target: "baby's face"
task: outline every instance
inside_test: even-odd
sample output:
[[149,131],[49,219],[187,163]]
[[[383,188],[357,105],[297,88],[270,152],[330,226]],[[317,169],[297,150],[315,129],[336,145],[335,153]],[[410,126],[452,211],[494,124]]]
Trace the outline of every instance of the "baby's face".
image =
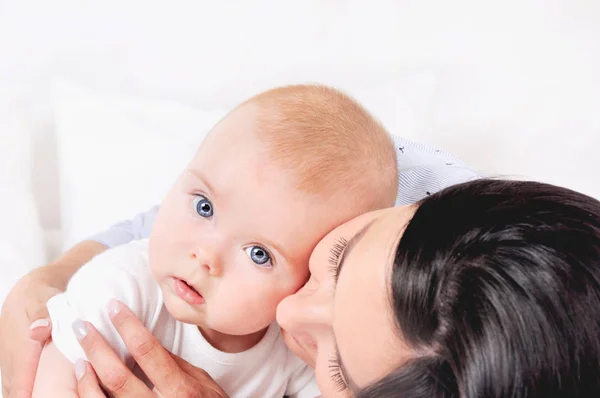
[[309,277],[308,260],[313,249],[325,234],[354,215],[352,211],[318,197],[297,191],[293,179],[270,162],[267,150],[256,137],[256,111],[251,105],[235,111],[213,129],[194,158],[178,179],[162,204],[150,238],[150,266],[154,277],[161,287],[168,310],[177,319],[232,335],[246,335],[263,329],[275,320],[276,305],[285,297],[296,292]]

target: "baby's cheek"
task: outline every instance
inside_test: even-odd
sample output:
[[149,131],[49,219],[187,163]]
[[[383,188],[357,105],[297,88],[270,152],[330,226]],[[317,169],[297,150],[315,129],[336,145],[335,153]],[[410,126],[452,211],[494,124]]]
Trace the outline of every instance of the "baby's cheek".
[[274,289],[270,289],[265,286],[264,287],[249,292],[249,297],[246,303],[247,305],[247,310],[249,314],[257,319],[261,319],[263,323],[266,322],[270,322],[274,321],[277,306],[281,300],[285,297],[282,293]]
[[265,328],[275,320],[276,307],[279,302],[279,297],[268,291],[265,291],[265,286],[258,286],[255,288],[236,288],[227,289],[227,294],[223,289],[219,292],[221,296],[218,301],[211,303],[210,313],[211,323],[214,328],[224,333],[233,334],[250,334]]

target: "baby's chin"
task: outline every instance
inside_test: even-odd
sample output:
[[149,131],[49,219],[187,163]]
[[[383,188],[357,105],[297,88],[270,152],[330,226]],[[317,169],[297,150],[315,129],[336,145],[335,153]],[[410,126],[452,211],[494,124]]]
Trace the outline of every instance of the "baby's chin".
[[[208,302],[196,307],[191,306],[168,292],[163,292],[165,306],[170,315],[178,321],[184,323],[198,326],[202,329],[209,329],[224,334],[234,336],[245,336],[256,333],[267,328],[272,322],[265,321],[259,324],[255,323],[256,317],[247,317],[230,316],[219,318],[211,315],[211,313]],[[221,310],[220,313],[224,315],[227,311]]]
[[207,324],[206,307],[206,303],[201,307],[194,308],[169,292],[163,292],[165,306],[170,315],[177,320],[184,323],[197,325],[203,327],[211,327]]

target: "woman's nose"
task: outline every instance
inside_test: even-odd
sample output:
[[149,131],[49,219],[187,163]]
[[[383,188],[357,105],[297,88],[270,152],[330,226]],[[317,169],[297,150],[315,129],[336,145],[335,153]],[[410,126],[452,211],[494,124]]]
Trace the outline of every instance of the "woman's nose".
[[277,321],[282,328],[291,332],[299,332],[304,331],[308,328],[322,326],[331,326],[331,321],[332,307],[333,303],[330,295],[325,294],[316,284],[312,284],[310,280],[305,286],[296,293],[283,299],[278,306],[277,311]]

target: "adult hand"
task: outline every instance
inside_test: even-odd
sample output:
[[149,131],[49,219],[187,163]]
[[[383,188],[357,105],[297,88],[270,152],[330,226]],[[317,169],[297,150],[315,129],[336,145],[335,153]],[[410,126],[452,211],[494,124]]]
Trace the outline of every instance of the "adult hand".
[[46,303],[48,299],[61,291],[49,282],[47,271],[44,267],[32,271],[21,279],[12,289],[5,300],[0,317],[0,368],[2,372],[2,393],[5,398],[31,398],[37,368],[44,343],[50,337],[51,329]]
[[34,270],[22,278],[13,288],[5,300],[0,317],[0,369],[2,373],[2,390],[4,398],[30,398],[32,393],[37,369],[44,343],[51,337],[51,325],[46,306],[48,299],[64,290],[71,276],[85,263],[98,254],[106,250],[106,246],[94,241],[84,241],[75,245],[52,263]]
[[163,348],[155,338],[150,334],[129,309],[120,302],[112,301],[109,307],[109,314],[114,325],[137,364],[144,372],[155,387],[152,391],[125,366],[97,330],[90,323],[78,321],[74,323],[74,330],[90,362],[78,361],[75,367],[79,398],[92,398],[107,397],[101,387],[118,398],[148,398],[153,397],[176,398],[224,398],[228,396],[204,370],[197,368]]

